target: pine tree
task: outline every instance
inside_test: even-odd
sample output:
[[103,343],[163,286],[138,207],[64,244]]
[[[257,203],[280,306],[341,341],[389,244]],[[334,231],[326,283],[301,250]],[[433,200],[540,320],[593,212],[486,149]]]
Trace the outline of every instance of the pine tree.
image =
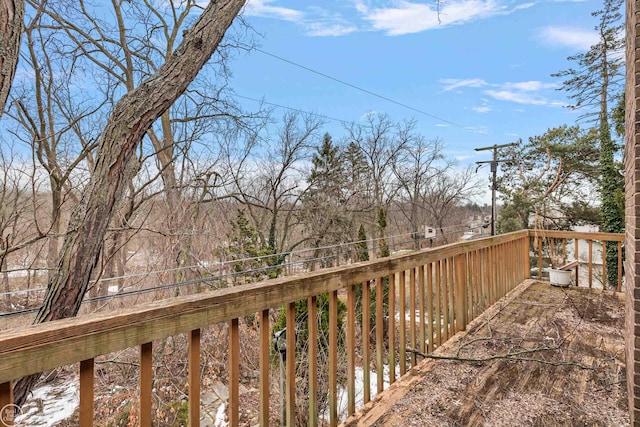
[[[600,20],[595,28],[599,36],[599,40],[588,52],[569,57],[569,60],[577,63],[577,69],[571,68],[554,75],[565,78],[562,88],[570,93],[569,97],[576,102],[570,108],[574,109],[587,108],[587,112],[581,117],[596,119],[598,123],[598,130],[600,142],[601,202],[602,232],[624,232],[624,212],[620,202],[622,198],[624,182],[620,179],[614,160],[617,150],[611,136],[609,103],[615,103],[615,96],[620,92],[619,87],[623,78],[624,52],[624,25],[621,12],[623,0],[605,0],[602,9],[591,14]],[[617,245],[608,244],[606,257],[608,281],[611,286],[617,285]]]

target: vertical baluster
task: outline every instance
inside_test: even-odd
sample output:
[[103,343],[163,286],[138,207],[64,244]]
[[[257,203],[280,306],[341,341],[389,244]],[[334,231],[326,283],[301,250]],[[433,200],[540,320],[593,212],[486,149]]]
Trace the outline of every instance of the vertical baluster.
[[[579,262],[579,239],[577,238],[574,239],[575,247],[574,252],[575,256],[575,260]],[[575,283],[576,281],[576,286],[579,286],[579,280],[578,271],[578,267],[576,267],[576,278]]]
[[607,275],[607,266],[606,257],[607,243],[606,241],[602,241],[601,260],[602,258],[602,277],[603,289],[607,289],[607,282],[608,284]]
[[286,316],[286,373],[285,398],[286,426],[295,426],[295,400],[296,390],[295,373],[296,351],[295,333],[296,331],[296,311],[295,302],[287,303]]
[[542,265],[543,249],[542,247],[543,243],[542,239],[538,235],[537,239],[538,259],[538,279],[542,281]]
[[621,291],[622,279],[622,242],[618,241],[617,246],[617,251],[618,259],[617,266],[618,278],[617,291],[619,292]]
[[188,352],[189,366],[188,371],[189,393],[189,409],[188,413],[189,421],[189,425],[194,426],[199,425],[200,419],[200,344],[201,338],[200,329],[195,329],[190,332],[188,342]]
[[399,278],[399,328],[399,350],[400,376],[404,375],[406,372],[406,347],[407,343],[406,336],[406,279],[405,281],[406,271],[401,271]]
[[239,327],[239,322],[237,318],[229,321],[229,359],[228,363],[229,377],[229,406],[228,411],[229,421],[229,425],[235,427],[239,425],[239,392],[240,374],[239,370],[240,362],[240,350]]
[[[411,268],[410,271],[409,303],[410,307],[409,311],[410,321],[409,323],[410,335],[409,339],[411,348],[416,350],[416,324],[415,320],[416,316],[416,292],[415,288],[416,282],[416,275],[415,268]],[[414,367],[417,363],[416,353],[412,352],[411,355],[411,367]]]
[[442,313],[441,309],[442,305],[442,269],[441,260],[437,260],[435,265],[436,271],[435,285],[436,289],[435,304],[436,331],[436,335],[437,347],[439,347],[442,343]]
[[567,238],[563,238],[562,241],[562,261],[564,265],[567,261],[566,249],[567,243]]
[[260,324],[260,354],[259,358],[260,372],[260,382],[259,386],[260,398],[260,409],[259,420],[260,426],[265,427],[269,425],[270,413],[269,414],[270,391],[269,383],[270,369],[270,357],[271,339],[270,334],[269,309],[261,311]]
[[427,319],[428,351],[429,353],[433,352],[434,346],[433,315],[433,273],[433,265],[431,262],[427,264],[427,273],[426,271],[427,278]]
[[308,298],[307,302],[309,335],[308,342],[309,385],[309,425],[314,426],[318,425],[318,405],[317,401],[318,389],[317,370],[318,372],[317,361],[318,323],[317,310],[317,298],[314,296]]
[[93,425],[93,418],[94,414],[93,410],[94,402],[94,359],[92,358],[80,362],[80,394],[79,417],[79,423],[81,427],[89,427]]
[[[530,255],[530,239],[528,235],[523,241],[523,246],[522,251],[523,249],[524,265],[524,273],[523,278],[531,278],[531,267],[530,262],[531,264]],[[566,239],[565,242],[566,244]]]
[[467,308],[466,285],[466,268],[465,255],[462,254],[455,257],[456,281],[456,314],[455,333],[465,330],[467,321]]
[[365,404],[370,401],[370,320],[370,295],[369,282],[365,281],[362,285],[362,334],[363,346],[362,350],[363,358],[363,403]]
[[593,241],[590,239],[588,239],[588,270],[589,284],[589,288],[592,288],[593,283],[593,260],[592,253]]
[[338,344],[338,302],[337,291],[333,291],[328,295],[330,296],[329,303],[329,409],[330,411],[329,416],[330,426],[334,427],[338,425],[338,413],[337,390],[337,376],[338,364],[337,360]]
[[356,313],[355,300],[355,292],[354,285],[349,285],[347,288],[347,329],[346,333],[347,359],[347,389],[348,393],[347,408],[347,417],[355,413],[355,349],[356,345],[355,334]]
[[426,325],[425,316],[426,318],[425,299],[426,284],[425,277],[425,266],[421,265],[418,268],[418,287],[419,309],[419,316],[420,320],[419,327],[419,348],[422,353],[426,353],[426,349],[425,345],[426,341]]
[[9,381],[4,383],[0,383],[0,425],[7,426],[14,426],[14,421],[15,413],[13,405],[14,400],[13,395],[13,381]]
[[152,342],[141,344],[140,349],[140,426],[150,427],[152,423],[152,381],[153,376],[152,355]]
[[388,305],[389,309],[388,336],[389,340],[388,353],[388,359],[390,375],[389,381],[391,385],[395,380],[395,368],[396,364],[395,355],[395,315],[396,311],[395,306],[396,306],[395,299],[395,285],[396,275],[392,272],[389,276],[389,300]]
[[455,258],[451,257],[447,259],[447,272],[448,278],[447,283],[448,291],[448,305],[447,309],[448,313],[448,333],[447,337],[448,339],[455,334],[454,322],[455,322],[454,301],[455,297],[454,295],[455,291],[454,264],[454,259]]
[[383,391],[384,357],[384,316],[383,312],[384,298],[384,286],[382,277],[378,277],[376,280],[376,363],[377,385],[377,390],[378,394]]

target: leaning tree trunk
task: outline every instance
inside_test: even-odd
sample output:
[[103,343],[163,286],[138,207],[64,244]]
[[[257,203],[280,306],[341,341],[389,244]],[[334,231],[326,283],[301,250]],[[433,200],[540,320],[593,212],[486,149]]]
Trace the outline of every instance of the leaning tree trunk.
[[[239,12],[246,0],[211,1],[192,28],[185,32],[183,41],[156,74],[122,97],[108,121],[99,143],[95,167],[90,182],[70,218],[55,274],[49,281],[43,304],[35,319],[36,323],[76,316],[103,246],[103,240],[117,203],[125,190],[128,177],[135,173],[135,151],[143,137],[157,119],[185,90],[214,52],[234,18]],[[21,405],[39,376],[22,378],[16,385],[14,392],[16,404]]]
[[25,9],[24,0],[0,0],[0,116],[2,115],[10,91],[19,57],[19,52],[21,37],[23,26],[23,18]]

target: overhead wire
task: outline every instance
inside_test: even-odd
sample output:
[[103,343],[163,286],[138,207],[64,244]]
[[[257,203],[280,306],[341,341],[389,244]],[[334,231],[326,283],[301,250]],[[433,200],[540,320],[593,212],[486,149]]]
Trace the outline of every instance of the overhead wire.
[[401,102],[353,84],[329,75],[293,61],[255,47],[255,50],[263,54],[300,68],[323,77],[329,79],[346,86],[350,87],[378,98],[410,110],[447,124],[467,130],[468,130],[468,127],[452,121],[443,118],[420,109]]

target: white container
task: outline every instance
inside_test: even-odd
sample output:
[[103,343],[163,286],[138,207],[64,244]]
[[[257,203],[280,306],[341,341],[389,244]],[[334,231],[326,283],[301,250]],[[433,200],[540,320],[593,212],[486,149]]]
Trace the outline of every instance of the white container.
[[566,287],[570,285],[571,279],[571,270],[565,270],[549,269],[549,277],[551,284],[555,286]]

